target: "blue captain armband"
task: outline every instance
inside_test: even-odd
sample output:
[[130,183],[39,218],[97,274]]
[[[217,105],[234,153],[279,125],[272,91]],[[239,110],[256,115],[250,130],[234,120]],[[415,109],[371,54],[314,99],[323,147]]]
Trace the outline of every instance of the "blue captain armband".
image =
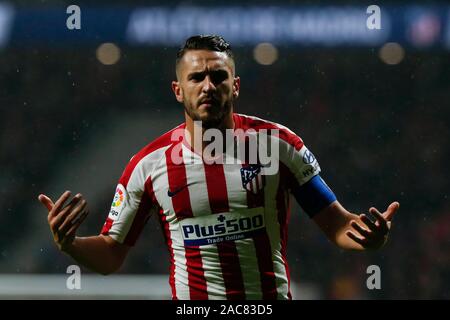
[[301,186],[297,186],[296,190],[291,190],[296,199],[299,204],[308,215],[311,218],[329,205],[336,200],[336,196],[333,192],[318,174],[311,179],[307,182]]

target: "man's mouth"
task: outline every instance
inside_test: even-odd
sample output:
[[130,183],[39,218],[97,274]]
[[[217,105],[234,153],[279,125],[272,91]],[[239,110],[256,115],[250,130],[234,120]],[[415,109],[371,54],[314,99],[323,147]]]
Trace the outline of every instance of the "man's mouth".
[[211,106],[215,104],[216,104],[216,100],[212,99],[204,99],[206,100],[202,100],[200,103],[200,107],[202,105],[208,106]]

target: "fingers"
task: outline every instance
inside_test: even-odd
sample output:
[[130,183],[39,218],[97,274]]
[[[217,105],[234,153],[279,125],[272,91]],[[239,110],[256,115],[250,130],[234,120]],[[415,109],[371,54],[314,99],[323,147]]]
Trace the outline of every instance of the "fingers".
[[46,207],[49,212],[51,211],[54,205],[53,201],[47,196],[43,194],[41,194],[38,196],[38,200]]
[[73,242],[75,238],[77,229],[82,223],[84,221],[88,214],[88,210],[84,210],[75,219],[71,221],[73,223],[68,225],[68,231],[62,231],[60,236],[58,236],[60,240],[59,242],[61,250],[66,250],[64,249]]
[[88,210],[85,210],[73,220],[72,221],[72,225],[70,226],[68,232],[67,230],[65,236],[67,237],[71,237],[75,235],[75,233],[78,228],[83,222],[88,215],[89,214]]
[[379,227],[366,216],[368,215],[362,214],[358,216],[359,217],[361,221],[370,231],[374,232],[378,232]]
[[68,215],[70,214],[81,199],[81,194],[77,194],[64,208],[53,217],[52,222],[52,226],[54,230],[58,230],[60,227],[65,221]]
[[393,202],[383,214],[373,207],[368,210],[376,220],[372,221],[367,215],[363,214],[359,215],[359,219],[350,221],[350,225],[353,229],[346,231],[346,236],[363,247],[364,248],[381,248],[386,242],[391,225],[391,221],[393,216],[399,208],[399,202]]
[[81,218],[80,216],[84,214],[86,210],[85,210],[87,206],[87,202],[83,199],[84,200],[79,201],[78,205],[72,209],[65,219],[63,220],[61,224],[58,228],[58,232],[63,235],[65,235],[72,225],[76,223]]
[[[53,206],[49,214],[48,220],[54,239],[60,250],[64,250],[65,247],[72,242],[75,237],[75,233],[88,214],[87,203],[80,193],[73,197],[69,203],[64,206],[64,203],[70,198],[70,192],[66,191]],[[47,201],[42,196],[38,197],[43,201]]]
[[383,215],[384,217],[387,221],[391,221],[394,215],[398,210],[400,206],[401,205],[397,202],[394,202],[390,204],[386,211]]
[[373,237],[373,233],[366,229],[360,225],[355,221],[354,220],[349,224],[364,238],[369,239]]
[[387,222],[384,217],[376,208],[372,207],[369,210],[369,211],[376,219],[376,221],[383,231],[386,231],[387,229]]
[[347,230],[346,235],[355,242],[361,245],[365,249],[381,247],[385,240],[389,230],[388,227],[389,222],[383,222],[387,225],[384,225],[377,220],[377,223],[372,222],[367,215],[362,214],[359,216],[359,220],[354,220],[350,221],[350,226],[354,229]]
[[61,196],[56,202],[51,210],[49,214],[49,218],[56,216],[59,212],[64,204],[68,199],[70,197],[71,193],[70,191],[65,191]]
[[353,232],[351,231],[347,231],[346,234],[348,237],[365,248],[367,245],[367,240],[358,236]]

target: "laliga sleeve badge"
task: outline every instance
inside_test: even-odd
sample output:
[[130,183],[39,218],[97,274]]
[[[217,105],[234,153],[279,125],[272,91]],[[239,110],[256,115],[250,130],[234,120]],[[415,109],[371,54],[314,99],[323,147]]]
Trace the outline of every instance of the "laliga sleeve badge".
[[109,216],[112,220],[117,220],[119,217],[125,205],[126,197],[126,191],[123,185],[122,184],[118,184],[114,197],[113,201],[112,202],[110,211]]

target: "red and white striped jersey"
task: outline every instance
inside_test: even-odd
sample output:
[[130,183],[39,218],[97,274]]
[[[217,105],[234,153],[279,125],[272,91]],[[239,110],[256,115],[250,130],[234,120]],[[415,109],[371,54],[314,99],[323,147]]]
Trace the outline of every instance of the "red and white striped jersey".
[[[246,164],[207,164],[182,140],[172,141],[173,130],[184,129],[185,123],[166,133],[146,146],[131,159],[119,181],[109,215],[102,229],[102,234],[110,236],[118,242],[133,245],[152,212],[157,213],[163,229],[170,256],[170,282],[173,299],[291,299],[289,272],[286,254],[289,214],[289,193],[292,188],[301,186],[320,173],[320,168],[316,160],[304,145],[302,140],[286,127],[254,117],[233,113],[235,129],[249,130],[277,129],[279,144],[279,169],[276,174],[262,175],[260,167]],[[182,159],[181,163],[175,163],[171,156],[176,147]]]

